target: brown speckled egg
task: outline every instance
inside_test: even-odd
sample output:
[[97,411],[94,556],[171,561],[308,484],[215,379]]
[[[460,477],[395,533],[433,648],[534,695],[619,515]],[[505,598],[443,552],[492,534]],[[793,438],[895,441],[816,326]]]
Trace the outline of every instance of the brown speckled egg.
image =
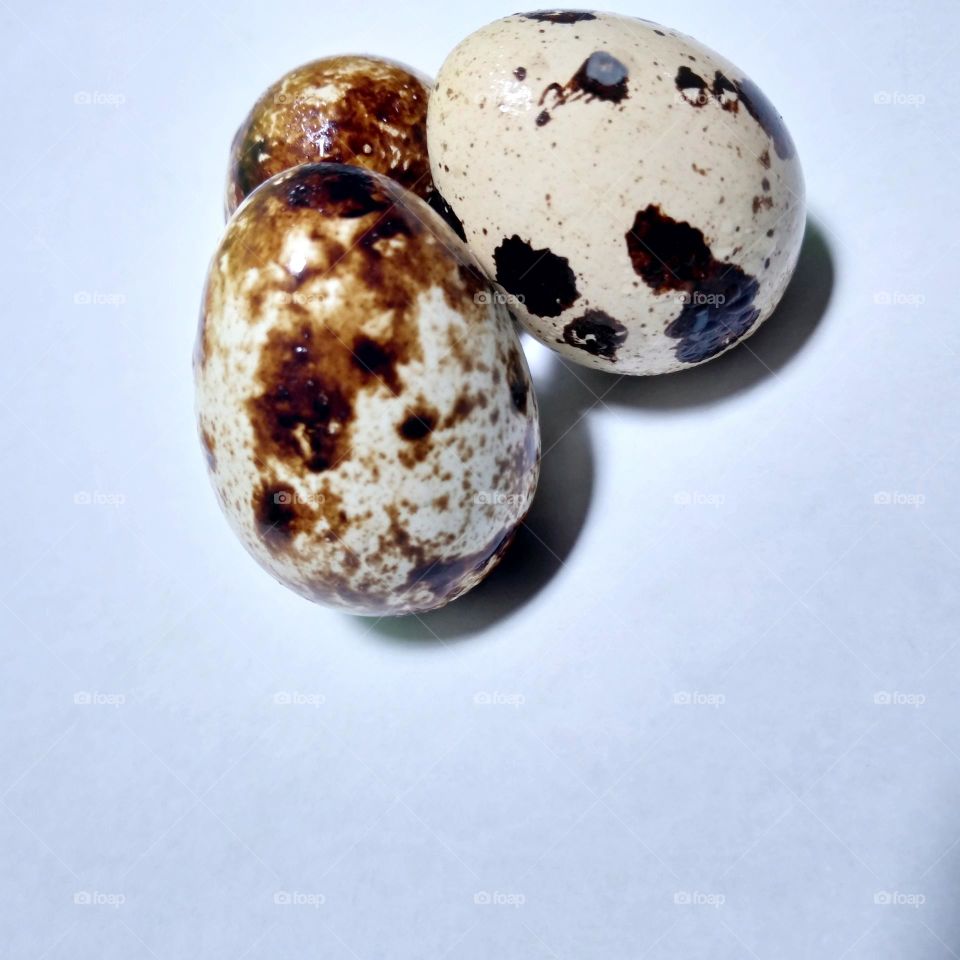
[[426,114],[430,81],[405,66],[381,58],[347,55],[316,60],[287,73],[262,95],[236,133],[231,151],[226,194],[226,210],[228,217],[252,190],[274,175],[302,163],[327,162],[354,164],[387,175],[429,201],[433,191],[426,146]]
[[386,177],[344,164],[303,165],[272,178],[249,197],[230,221],[208,274],[194,363],[199,427],[215,489],[229,521],[249,551],[273,576],[307,598],[359,613],[383,615],[422,611],[440,606],[476,585],[498,561],[531,503],[538,475],[539,425],[528,369],[513,324],[462,243],[427,204]]
[[774,106],[740,69],[688,36],[647,21],[599,12],[563,10],[517,14],[494,22],[465,39],[442,64],[428,108],[428,138],[434,182],[461,221],[468,244],[483,268],[514,301],[513,311],[533,335],[569,359],[613,373],[656,374],[683,369],[718,356],[753,333],[774,309],[784,293],[798,257],[805,222],[803,177],[793,142]]

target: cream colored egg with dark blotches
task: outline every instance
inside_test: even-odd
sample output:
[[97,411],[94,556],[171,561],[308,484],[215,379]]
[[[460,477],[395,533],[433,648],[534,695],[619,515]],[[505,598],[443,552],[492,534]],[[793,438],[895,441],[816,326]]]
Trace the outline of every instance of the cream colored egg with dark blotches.
[[538,476],[539,425],[528,369],[511,319],[463,244],[429,206],[388,178],[346,164],[303,165],[273,178],[250,195],[231,220],[209,270],[194,361],[199,427],[215,489],[229,521],[251,554],[277,579],[307,598],[358,613],[384,615],[423,611],[440,606],[476,585],[499,560],[531,503]]
[[442,65],[428,108],[428,142],[434,181],[463,226],[469,246],[485,270],[513,300],[512,311],[534,336],[573,361],[618,374],[658,374],[684,369],[718,356],[753,333],[779,303],[797,262],[805,223],[803,176],[793,142],[776,109],[739,68],[688,36],[643,20],[599,12],[563,10],[517,14],[489,24],[463,41]]
[[427,156],[426,117],[431,81],[414,69],[381,57],[361,55],[338,55],[312,61],[286,73],[262,94],[237,130],[230,152],[225,202],[228,217],[248,194],[268,178],[302,163],[331,162],[357,165],[386,175],[428,201],[445,217],[447,212],[434,189]]

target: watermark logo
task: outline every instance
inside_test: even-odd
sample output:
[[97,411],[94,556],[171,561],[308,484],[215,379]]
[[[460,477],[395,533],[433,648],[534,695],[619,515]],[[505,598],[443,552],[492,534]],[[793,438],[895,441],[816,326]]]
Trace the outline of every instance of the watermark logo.
[[674,93],[673,98],[676,103],[687,104],[700,107],[707,105],[712,102],[713,96],[705,85],[702,87],[694,86],[684,88]]
[[497,891],[480,891],[474,894],[473,900],[475,905],[485,906],[489,905],[498,906],[507,906],[518,908],[524,905],[526,901],[525,895],[521,893],[512,893]]
[[73,100],[74,104],[80,106],[106,106],[117,108],[126,103],[126,98],[124,94],[116,92],[88,91],[78,91],[74,93]]
[[916,909],[926,903],[926,898],[924,894],[918,893],[908,893],[897,891],[879,891],[874,894],[873,899],[874,905],[885,906],[907,906]]
[[277,505],[304,505],[317,507],[322,506],[325,501],[325,497],[323,494],[315,493],[304,494],[287,491],[281,491],[273,494],[273,502]]
[[481,491],[474,496],[474,503],[478,505],[495,505],[499,506],[508,505],[512,506],[522,504],[524,500],[523,496],[519,494],[510,494],[499,491]]
[[296,305],[305,307],[315,303],[322,303],[328,299],[327,295],[322,291],[316,292],[298,291],[288,292],[282,291],[275,294],[277,302],[281,305]]
[[317,708],[324,704],[326,701],[325,695],[318,693],[307,693],[295,691],[279,691],[274,694],[273,701],[275,705],[286,706],[309,706]]
[[283,92],[279,92],[274,95],[274,103],[281,106],[286,105],[313,107],[323,106],[326,102],[320,97],[313,94],[302,94],[293,95]]
[[926,95],[919,93],[911,93],[899,91],[877,91],[874,95],[873,100],[874,104],[884,106],[898,106],[919,107],[926,103]]
[[715,709],[726,703],[726,698],[724,694],[720,693],[707,693],[699,691],[678,691],[673,694],[673,702],[675,705],[692,706],[704,706],[711,707]]
[[675,295],[674,298],[677,302],[684,305],[703,306],[721,306],[725,304],[727,299],[724,294],[714,293],[707,293],[695,290],[690,292],[684,291]]
[[673,496],[674,503],[679,506],[699,506],[720,507],[725,501],[725,495],[721,493],[715,493],[699,491],[676,491]]
[[725,902],[725,895],[720,893],[714,893],[698,891],[676,891],[673,896],[673,901],[675,905],[684,906],[707,906],[718,910]]
[[76,491],[73,496],[73,501],[75,505],[82,506],[92,505],[99,506],[121,506],[126,502],[126,498],[124,494],[117,492],[93,491]]
[[126,695],[122,693],[106,693],[86,691],[79,691],[74,693],[73,698],[74,704],[80,706],[111,706],[116,708],[126,703]]
[[876,305],[885,306],[901,306],[918,307],[924,305],[926,301],[925,295],[917,292],[887,291],[876,291],[873,296],[873,301]]
[[82,290],[74,292],[73,299],[74,305],[85,306],[105,306],[115,308],[125,305],[127,302],[127,298],[125,294],[117,292],[110,293],[97,291]]
[[306,906],[318,909],[326,903],[325,895],[320,893],[313,893],[297,891],[288,891],[282,890],[276,891],[273,895],[273,901],[275,905],[282,906]]
[[904,706],[916,709],[923,705],[926,701],[926,695],[921,693],[907,693],[899,691],[876,691],[873,696],[873,701],[875,705],[892,706]]
[[525,295],[520,295],[506,294],[499,291],[493,291],[481,290],[474,295],[474,302],[483,305],[492,303],[506,306],[521,305],[525,303]]
[[125,902],[126,898],[124,894],[118,893],[109,893],[94,890],[90,891],[78,891],[73,894],[73,904],[83,906],[106,906],[117,909]]
[[885,506],[908,506],[916,509],[923,505],[926,501],[925,495],[921,493],[910,493],[898,491],[879,491],[874,493],[873,498],[874,505]]
[[479,691],[473,695],[473,704],[480,706],[509,706],[517,709],[526,703],[526,699],[524,695],[519,693],[510,693],[498,691]]

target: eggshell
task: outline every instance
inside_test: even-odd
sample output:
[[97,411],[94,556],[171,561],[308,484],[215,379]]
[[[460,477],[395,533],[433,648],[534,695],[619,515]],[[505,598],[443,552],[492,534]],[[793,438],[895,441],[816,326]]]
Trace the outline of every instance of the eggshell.
[[229,521],[249,551],[273,576],[307,598],[359,613],[381,615],[423,611],[442,605],[477,584],[502,555],[531,503],[538,475],[539,433],[536,399],[514,326],[463,244],[428,205],[387,178],[352,166],[320,164],[301,166],[272,178],[249,197],[230,221],[208,274],[194,363],[199,427],[215,488]]
[[794,145],[776,109],[739,68],[689,37],[656,24],[624,16],[586,11],[542,11],[503,18],[473,33],[451,53],[438,74],[428,113],[428,137],[434,181],[462,224],[468,244],[486,272],[512,300],[511,310],[531,333],[570,360],[614,373],[655,374],[683,369],[719,355],[754,332],[781,300],[798,257],[804,226],[804,184]]
[[301,163],[332,162],[358,165],[389,176],[427,200],[433,192],[426,146],[426,112],[431,81],[410,68],[383,58],[357,55],[343,55],[316,60],[288,72],[263,93],[238,130],[231,149],[226,192],[226,211],[229,216],[250,192],[272,176]]

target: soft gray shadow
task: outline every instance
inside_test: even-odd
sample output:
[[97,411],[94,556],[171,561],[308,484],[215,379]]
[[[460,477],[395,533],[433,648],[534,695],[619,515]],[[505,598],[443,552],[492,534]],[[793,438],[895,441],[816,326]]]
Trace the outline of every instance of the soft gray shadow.
[[529,514],[499,566],[477,588],[442,609],[425,614],[379,620],[372,628],[372,634],[394,642],[436,644],[465,638],[488,629],[517,610],[547,585],[566,560],[576,542],[588,514],[593,491],[594,459],[588,424],[583,414],[592,398],[579,379],[582,371],[574,372],[555,360],[543,376],[534,379],[539,403],[543,454],[539,485]]
[[835,281],[834,259],[823,231],[814,219],[808,216],[803,243],[795,272],[780,304],[754,336],[717,359],[678,373],[651,377],[625,377],[610,389],[610,375],[600,371],[584,371],[582,375],[594,391],[603,395],[606,404],[666,410],[714,403],[748,389],[781,370],[805,345],[826,313]]
[[540,484],[528,518],[501,564],[480,586],[448,606],[428,614],[379,620],[371,629],[376,636],[403,644],[450,642],[482,632],[513,613],[548,584],[572,551],[588,514],[593,491],[594,457],[586,414],[600,395],[607,405],[668,410],[715,403],[750,388],[782,369],[806,344],[827,311],[835,280],[834,259],[822,229],[809,217],[796,271],[778,308],[753,337],[724,356],[685,372],[657,377],[624,377],[617,382],[608,374],[553,359],[544,375],[536,379],[544,452]]

